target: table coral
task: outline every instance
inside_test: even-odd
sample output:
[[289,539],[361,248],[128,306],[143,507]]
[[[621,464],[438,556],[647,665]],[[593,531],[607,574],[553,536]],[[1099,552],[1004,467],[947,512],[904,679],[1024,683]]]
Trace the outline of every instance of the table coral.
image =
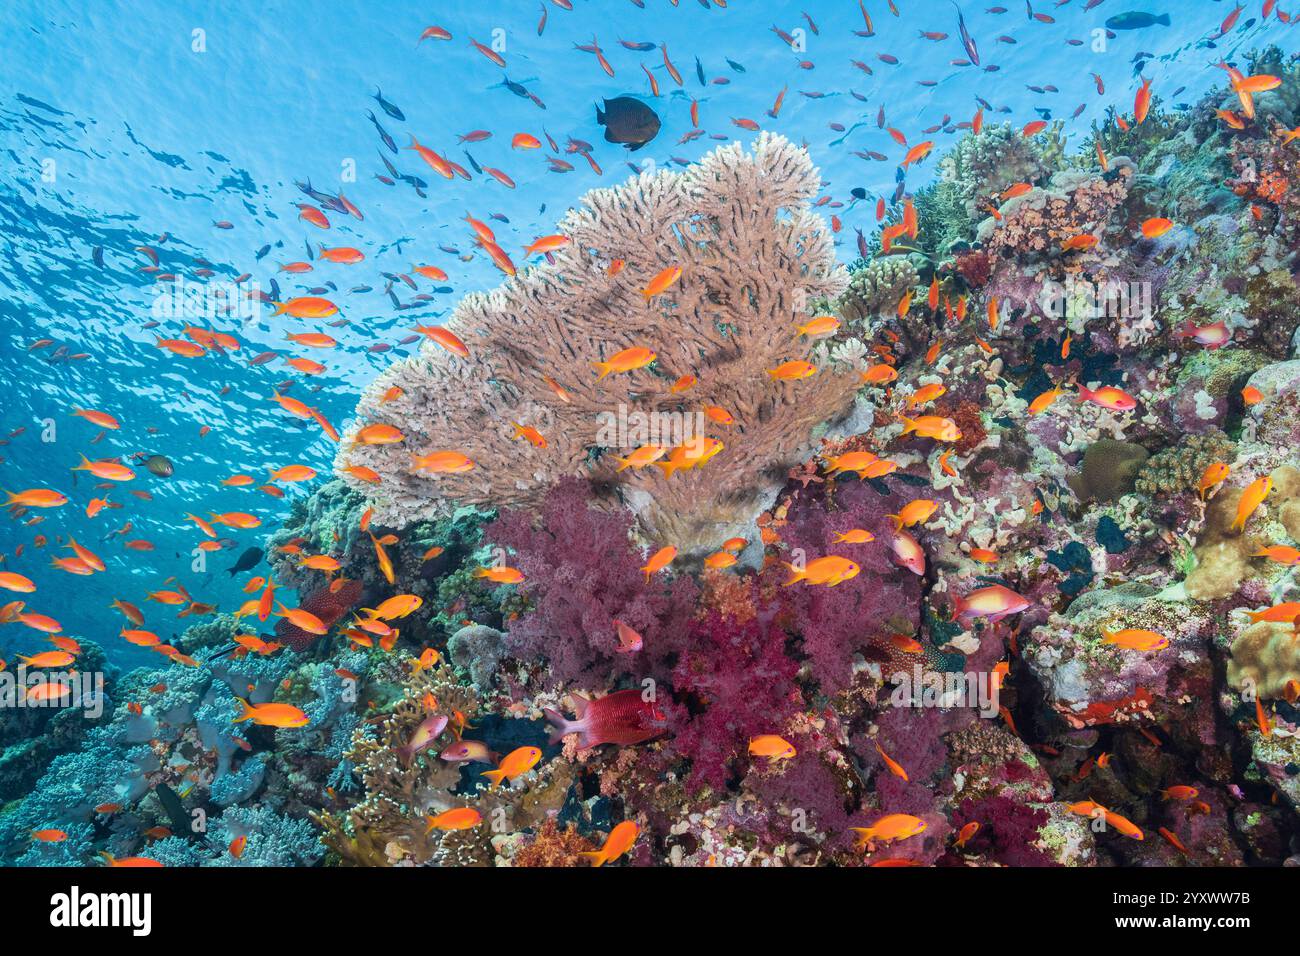
[[[782,383],[764,373],[806,352],[791,332],[813,298],[840,293],[848,278],[835,259],[829,229],[806,205],[820,185],[807,153],[781,137],[762,134],[750,153],[737,146],[722,147],[685,171],[647,174],[620,188],[593,190],[556,228],[571,241],[553,254],[555,262],[527,269],[491,293],[468,295],[445,327],[465,340],[468,359],[429,343],[420,357],[393,365],[364,394],[353,431],[365,422],[395,424],[405,437],[397,444],[364,445],[345,439],[337,464],[346,481],[372,500],[377,518],[397,526],[448,510],[450,502],[488,506],[534,503],[556,479],[566,475],[591,476],[632,505],[648,531],[685,549],[745,523],[775,494],[767,473],[802,460],[813,426],[848,410],[854,393],[844,377],[826,369],[806,380]],[[625,440],[600,422],[637,413],[685,432],[704,405],[721,405],[744,426],[718,434],[726,448],[708,464],[667,478],[653,468],[619,470],[613,458],[655,441],[655,435]],[[658,356],[654,370],[606,379],[595,375],[592,364],[628,347],[648,347]],[[681,268],[681,279],[657,297],[638,294],[651,277],[630,269],[611,277],[611,259],[647,260]],[[412,456],[452,448],[477,464],[470,472],[424,475],[412,472]],[[520,447],[511,423],[535,427],[547,438],[546,448]],[[341,470],[353,464],[373,468],[382,480],[374,487]],[[668,386],[686,373],[699,381],[681,397]],[[692,436],[678,433],[661,443],[680,445]],[[402,391],[393,401],[379,401],[395,385]],[[545,379],[562,385],[562,398]]]

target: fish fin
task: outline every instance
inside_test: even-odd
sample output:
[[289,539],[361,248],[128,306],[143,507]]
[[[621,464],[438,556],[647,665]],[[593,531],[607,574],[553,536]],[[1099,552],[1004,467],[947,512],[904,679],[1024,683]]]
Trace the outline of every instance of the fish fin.
[[606,121],[606,115],[600,106],[596,106],[596,123],[603,125]]
[[593,867],[599,867],[603,865],[605,861],[604,851],[584,851],[577,854],[581,857],[590,859]]
[[1166,12],[1165,14],[1161,14],[1154,17],[1154,22],[1161,25],[1166,26],[1170,26],[1170,17]]
[[232,721],[236,723],[251,719],[253,715],[253,709],[250,703],[244,698],[237,696],[234,698],[242,707],[241,714]]
[[806,578],[806,572],[796,570],[793,565],[789,563],[783,562],[793,575],[783,586],[790,586]]
[[580,720],[584,717],[591,702],[585,697],[573,691],[569,696],[573,702],[576,717]]
[[573,731],[571,722],[556,710],[545,708],[544,713],[545,718],[552,726],[552,731],[548,742],[553,745],[559,743],[564,737]]
[[497,769],[485,771],[480,774],[492,781],[492,785],[491,789],[494,790],[498,787],[504,778],[504,771]]

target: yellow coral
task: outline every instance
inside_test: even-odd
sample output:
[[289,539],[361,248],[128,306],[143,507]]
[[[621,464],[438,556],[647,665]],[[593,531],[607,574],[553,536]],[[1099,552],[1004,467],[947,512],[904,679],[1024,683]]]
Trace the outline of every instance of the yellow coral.
[[1260,621],[1246,628],[1234,640],[1227,669],[1228,684],[1240,690],[1248,680],[1254,684],[1257,695],[1262,698],[1281,697],[1282,690],[1288,681],[1300,678],[1300,637],[1290,625],[1284,623]]

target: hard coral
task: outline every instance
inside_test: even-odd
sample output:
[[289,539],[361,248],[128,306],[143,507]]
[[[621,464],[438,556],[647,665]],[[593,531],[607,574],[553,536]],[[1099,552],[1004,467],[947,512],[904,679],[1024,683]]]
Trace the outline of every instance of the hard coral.
[[[553,253],[554,263],[525,270],[491,293],[469,295],[447,325],[470,349],[465,359],[428,342],[422,356],[393,366],[368,388],[359,406],[357,427],[367,422],[394,424],[405,436],[397,444],[367,445],[344,441],[336,466],[365,465],[382,476],[376,487],[344,473],[345,480],[372,499],[377,519],[399,526],[460,503],[516,506],[534,502],[561,476],[596,477],[605,493],[619,495],[637,511],[646,529],[685,548],[713,541],[754,515],[774,491],[770,479],[805,457],[813,426],[843,413],[854,399],[846,378],[825,369],[806,381],[778,382],[765,372],[788,360],[803,358],[806,350],[791,333],[813,298],[838,294],[847,282],[825,223],[807,205],[821,184],[807,153],[781,137],[762,134],[748,154],[738,145],[722,147],[685,171],[647,174],[618,188],[593,190],[556,227],[571,242]],[[692,436],[621,438],[609,422],[636,412],[673,425],[708,405],[723,406],[741,424],[720,434],[726,449],[704,466],[666,477],[653,468],[616,470],[614,456],[648,443],[680,444]],[[597,378],[592,364],[630,347],[646,347],[658,355],[654,370]],[[412,472],[412,455],[454,448],[477,464],[466,473],[426,475]],[[655,297],[640,294],[655,273],[669,265],[682,268],[680,281]],[[515,423],[538,428],[548,447],[535,449],[516,440]],[[687,394],[671,392],[672,381],[689,373],[699,380]],[[607,266],[614,258],[634,264],[612,277]],[[380,401],[394,384],[404,393],[392,401]],[[547,378],[564,387],[563,399]]]

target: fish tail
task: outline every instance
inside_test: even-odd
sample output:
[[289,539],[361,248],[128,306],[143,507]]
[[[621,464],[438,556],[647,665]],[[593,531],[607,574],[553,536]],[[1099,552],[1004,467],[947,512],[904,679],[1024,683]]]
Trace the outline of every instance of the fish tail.
[[967,609],[967,604],[963,597],[959,595],[954,597],[953,612],[953,620],[958,620]]
[[556,710],[547,708],[544,712],[545,719],[553,728],[548,742],[553,745],[559,743],[567,735],[576,731],[571,722]]
[[253,715],[253,709],[249,702],[244,698],[237,696],[234,699],[241,705],[242,709],[240,715],[233,720],[234,724],[251,719]]
[[1154,22],[1161,25],[1166,26],[1170,26],[1170,17],[1166,12],[1165,14],[1161,14],[1154,17]]
[[608,363],[600,362],[592,363],[596,368],[600,370],[600,374],[597,380],[598,381],[610,374],[612,370]]
[[491,790],[495,790],[500,784],[504,778],[504,771],[497,769],[486,771],[480,774],[492,781]]
[[901,515],[891,514],[886,516],[893,521],[895,525],[895,530],[900,530],[903,526],[903,520]]
[[915,431],[916,431],[917,426],[915,421],[904,416],[901,418],[905,423],[905,427],[901,434],[906,435]]
[[781,562],[790,570],[792,577],[785,582],[783,586],[789,586],[806,579],[806,571],[797,570],[792,564],[785,562]]
[[607,861],[603,851],[585,851],[578,854],[581,857],[589,859],[594,867],[600,867]]

